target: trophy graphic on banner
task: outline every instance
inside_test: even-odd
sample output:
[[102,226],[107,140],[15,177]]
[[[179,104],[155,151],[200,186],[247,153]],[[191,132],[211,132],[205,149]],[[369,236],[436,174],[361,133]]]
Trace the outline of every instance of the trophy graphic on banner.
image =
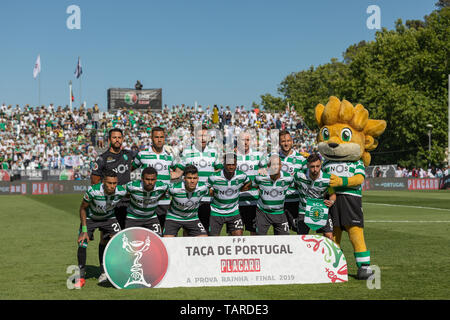
[[124,234],[122,238],[122,248],[126,250],[126,251],[135,255],[135,258],[133,264],[130,269],[131,273],[130,277],[124,287],[125,288],[130,285],[142,285],[148,287],[152,286],[146,282],[143,274],[142,264],[138,263],[143,254],[143,252],[147,251],[150,245],[150,239],[147,235],[146,241],[135,241],[129,242],[125,234]]

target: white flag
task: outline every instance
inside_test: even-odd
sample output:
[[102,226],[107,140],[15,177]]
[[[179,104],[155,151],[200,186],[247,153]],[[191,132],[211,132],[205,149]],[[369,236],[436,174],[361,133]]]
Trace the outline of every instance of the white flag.
[[33,71],[33,78],[36,79],[36,78],[40,72],[41,70],[41,68],[40,55],[38,55]]

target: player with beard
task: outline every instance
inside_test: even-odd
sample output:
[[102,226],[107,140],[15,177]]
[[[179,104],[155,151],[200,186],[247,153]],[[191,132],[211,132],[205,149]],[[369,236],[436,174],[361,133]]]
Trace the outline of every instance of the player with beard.
[[[240,133],[236,150],[237,154],[237,170],[244,172],[253,182],[259,170],[264,167],[263,160],[263,156],[261,152],[254,150],[250,148],[251,143],[250,142],[251,137],[250,132],[245,132]],[[240,192],[239,203],[239,209],[246,231],[249,231],[251,235],[256,235],[256,229],[254,224],[256,215],[256,205],[259,195],[258,189],[253,186],[248,190]]]
[[[279,132],[279,143],[280,147],[279,154],[282,165],[282,171],[286,172],[293,177],[297,172],[307,170],[307,162],[304,156],[293,148],[293,140],[288,130],[283,130]],[[290,227],[293,231],[297,231],[297,222],[299,206],[299,194],[295,186],[291,186],[287,192],[284,208]]]
[[[91,175],[91,184],[94,185],[100,183],[106,171],[112,171],[116,173],[119,185],[124,185],[131,180],[130,171],[132,163],[135,154],[130,150],[123,149],[123,133],[121,129],[117,128],[114,128],[109,131],[108,136],[109,147],[107,151],[100,155],[93,164]],[[122,230],[125,228],[125,221],[127,213],[127,209],[130,200],[129,197],[124,197],[114,209],[115,215]],[[106,243],[102,234],[99,244],[99,251],[105,251]],[[107,280],[106,276],[99,278],[99,283]]]
[[[152,146],[148,150],[140,151],[134,159],[132,165],[132,169],[152,167],[157,171],[157,180],[165,184],[170,184],[171,180],[179,178],[184,173],[181,169],[176,167],[175,159],[174,155],[170,152],[168,147],[165,143],[165,130],[161,127],[153,127],[151,133]],[[160,226],[164,229],[165,217],[170,204],[170,199],[166,197],[160,199],[156,211]]]

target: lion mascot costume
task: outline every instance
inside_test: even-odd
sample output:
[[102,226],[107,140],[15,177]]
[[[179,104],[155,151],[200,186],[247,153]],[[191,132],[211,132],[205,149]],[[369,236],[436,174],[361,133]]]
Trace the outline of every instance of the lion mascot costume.
[[336,203],[329,209],[333,224],[333,235],[336,243],[340,246],[343,231],[347,231],[354,250],[354,254],[358,269],[357,278],[362,280],[368,278],[373,272],[370,268],[370,252],[366,246],[363,233],[364,223],[362,207],[362,184],[365,178],[365,167],[370,164],[371,157],[369,153],[377,147],[378,141],[374,138],[381,135],[386,127],[386,122],[382,120],[375,120],[369,119],[369,113],[360,103],[355,106],[345,100],[341,101],[332,95],[326,105],[318,104],[315,109],[315,117],[320,129],[318,136],[318,148],[320,153],[325,159],[322,171],[331,174],[330,185],[336,192]]

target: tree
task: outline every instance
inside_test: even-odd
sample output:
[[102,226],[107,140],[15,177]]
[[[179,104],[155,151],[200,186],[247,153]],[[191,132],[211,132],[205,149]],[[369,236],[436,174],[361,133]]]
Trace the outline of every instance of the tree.
[[[447,106],[450,47],[450,12],[449,1],[442,0],[436,5],[441,8],[424,17],[424,21],[412,20],[405,24],[399,19],[394,30],[383,29],[376,33],[375,40],[368,42],[362,41],[347,48],[343,55],[343,62],[333,58],[329,63],[290,74],[279,84],[278,91],[284,98],[275,98],[268,94],[261,96],[264,106],[270,110],[276,110],[282,102],[289,101],[304,118],[309,128],[317,128],[314,117],[314,107],[319,103],[326,103],[331,95],[348,100],[354,104],[361,103],[368,109],[371,118],[385,119],[389,125],[380,139],[380,145],[372,154],[372,164],[388,164],[397,163],[404,166],[425,166],[429,163],[440,166],[444,159],[444,151],[447,144]],[[428,152],[428,123],[433,124],[431,153]]]

